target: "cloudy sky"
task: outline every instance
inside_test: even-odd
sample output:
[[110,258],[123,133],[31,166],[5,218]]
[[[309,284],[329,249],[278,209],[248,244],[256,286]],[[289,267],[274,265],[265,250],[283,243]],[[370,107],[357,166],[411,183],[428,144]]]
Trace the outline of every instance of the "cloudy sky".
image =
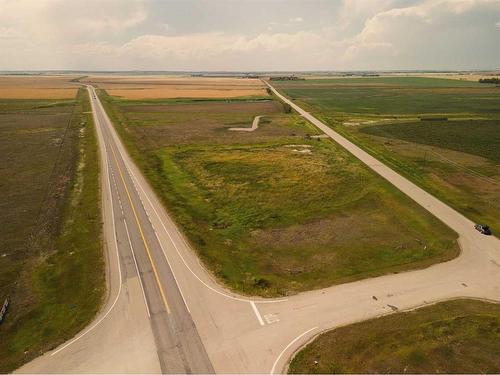
[[405,69],[500,69],[500,0],[223,0],[85,0],[0,0],[0,70],[80,69],[85,70],[349,70]]

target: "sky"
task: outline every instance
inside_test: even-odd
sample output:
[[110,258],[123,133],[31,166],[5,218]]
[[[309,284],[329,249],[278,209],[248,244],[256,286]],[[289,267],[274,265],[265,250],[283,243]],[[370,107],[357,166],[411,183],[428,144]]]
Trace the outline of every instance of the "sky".
[[500,0],[189,0],[168,1],[164,0],[0,0],[0,70],[151,70],[174,71],[237,71],[406,70],[415,69],[438,70],[500,69]]

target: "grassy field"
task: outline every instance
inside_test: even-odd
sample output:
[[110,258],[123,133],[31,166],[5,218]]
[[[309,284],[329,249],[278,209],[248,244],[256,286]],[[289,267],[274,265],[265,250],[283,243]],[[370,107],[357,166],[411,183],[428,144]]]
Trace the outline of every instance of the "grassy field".
[[[100,95],[107,110],[131,153],[208,268],[229,287],[242,293],[270,296],[284,295],[377,275],[422,267],[454,257],[458,251],[453,232],[375,175],[338,146],[329,140],[313,138],[317,130],[297,115],[284,113],[281,103],[271,100],[196,100],[130,101],[114,98],[101,91]],[[248,127],[256,115],[263,115],[259,129],[251,133],[228,131],[229,127]]]
[[500,373],[500,305],[472,300],[457,300],[438,304],[407,312],[399,313],[339,328],[322,334],[294,356],[289,368],[289,373],[455,373]]
[[105,291],[103,254],[101,244],[101,219],[99,202],[98,153],[87,92],[82,89],[74,100],[0,100],[0,150],[4,161],[0,170],[0,205],[2,213],[0,220],[1,233],[0,240],[0,300],[10,295],[10,306],[5,320],[0,326],[0,372],[10,372],[25,362],[70,338],[87,325],[97,312]]
[[[500,232],[500,89],[494,86],[465,81],[427,78],[394,77],[379,78],[327,79],[276,83],[278,88],[314,113],[333,128],[362,147],[388,165],[475,221],[489,224],[495,232]],[[445,117],[447,121],[422,121],[420,118]]]

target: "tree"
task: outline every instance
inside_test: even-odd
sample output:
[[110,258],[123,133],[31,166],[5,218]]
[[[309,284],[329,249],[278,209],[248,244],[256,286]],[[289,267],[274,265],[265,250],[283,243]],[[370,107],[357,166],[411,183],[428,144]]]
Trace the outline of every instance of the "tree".
[[285,113],[291,113],[292,111],[292,106],[291,108],[290,104],[286,103],[283,103],[283,108]]
[[497,77],[493,78],[489,78],[479,79],[479,83],[487,83],[500,84],[500,78],[496,78]]

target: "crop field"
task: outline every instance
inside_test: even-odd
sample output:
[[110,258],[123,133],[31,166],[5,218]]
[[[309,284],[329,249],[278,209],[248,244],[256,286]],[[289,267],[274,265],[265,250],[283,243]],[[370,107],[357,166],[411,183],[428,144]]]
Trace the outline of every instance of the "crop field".
[[0,76],[0,99],[38,99],[42,100],[47,99],[70,99],[74,98],[79,87],[69,80],[76,77],[64,76]]
[[101,223],[99,203],[97,146],[86,91],[82,89],[73,100],[54,100],[0,99],[0,152],[2,156],[0,171],[0,229],[0,300],[10,296],[10,305],[5,320],[0,326],[0,372],[10,372],[25,362],[68,339],[85,326],[96,314],[104,294],[104,274],[102,250],[100,241]]
[[447,373],[500,373],[500,304],[495,304],[472,300],[457,300],[437,304],[412,311],[399,313],[338,328],[320,335],[294,356],[289,368],[289,373],[303,374],[308,373]]
[[[297,115],[285,113],[281,104],[273,100],[188,100],[138,101],[118,99],[101,91],[100,96],[118,131],[129,150],[207,267],[227,286],[242,293],[266,296],[284,295],[377,275],[423,267],[455,257],[458,253],[456,234],[371,172],[331,140],[316,137],[317,130]],[[259,128],[252,132],[228,131],[232,127],[249,127],[254,117],[263,115]]]
[[267,95],[264,85],[259,79],[230,78],[192,77],[170,77],[146,76],[142,77],[138,76],[91,76],[81,79],[81,82],[92,83],[97,87],[106,90],[109,95],[133,100],[148,99],[191,98],[217,98],[222,99],[226,98],[247,97],[263,97]]
[[277,87],[311,111],[337,131],[353,141],[394,169],[475,221],[488,224],[498,233],[500,228],[500,87],[467,81],[414,77],[382,77],[378,78],[326,79],[276,83]]

